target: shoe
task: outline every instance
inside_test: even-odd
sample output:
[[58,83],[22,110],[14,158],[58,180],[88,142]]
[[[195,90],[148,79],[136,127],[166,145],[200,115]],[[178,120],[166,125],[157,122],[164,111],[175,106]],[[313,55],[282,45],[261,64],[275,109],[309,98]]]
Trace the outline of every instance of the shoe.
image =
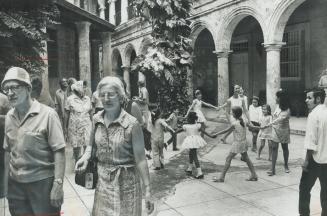
[[251,178],[247,178],[246,181],[258,181],[258,177],[249,177]]
[[164,167],[163,163],[161,163],[160,168],[163,169],[164,169]]
[[290,173],[290,171],[288,167],[285,167],[285,173]]
[[192,175],[192,171],[186,170],[185,171],[188,176],[191,176]]
[[257,151],[257,149],[253,148],[252,147],[251,151],[256,153]]
[[162,168],[158,167],[156,167],[152,170],[160,170]]
[[173,148],[173,151],[179,151],[181,149],[175,148]]
[[194,177],[194,178],[199,179],[203,179],[204,177],[204,175],[202,173],[201,175],[195,176]]
[[146,158],[149,160],[153,159],[152,158],[149,154],[146,154]]
[[244,162],[246,162],[243,156],[241,156],[240,160]]
[[275,172],[271,171],[269,171],[267,172],[268,176],[274,176],[275,174]]
[[224,139],[220,139],[220,140],[222,143],[223,144],[227,144],[226,140]]
[[214,177],[212,181],[215,182],[219,182],[217,183],[221,182],[220,183],[224,182],[224,179],[219,178],[215,177]]
[[166,151],[167,149],[168,144],[166,143],[164,143],[164,147]]

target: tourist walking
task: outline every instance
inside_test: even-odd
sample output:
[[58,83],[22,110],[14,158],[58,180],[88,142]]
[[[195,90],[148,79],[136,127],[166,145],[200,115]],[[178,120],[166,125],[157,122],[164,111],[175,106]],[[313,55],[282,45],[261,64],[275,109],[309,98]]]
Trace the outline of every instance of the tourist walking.
[[[68,83],[66,78],[62,78],[59,83],[60,87],[56,92],[55,95],[55,99],[54,101],[56,110],[58,114],[62,124],[63,128],[66,128],[65,124],[64,126],[65,120],[65,106],[67,98],[67,93]],[[68,132],[64,130],[65,138]]]
[[54,109],[40,103],[31,97],[31,91],[32,87],[29,74],[23,68],[13,67],[7,71],[0,87],[7,96],[12,109],[8,112],[5,122],[5,130],[4,147],[6,157],[5,161],[6,173],[9,168],[8,189],[8,193],[7,197],[8,201],[10,214],[14,216],[33,215],[46,215],[61,216],[60,212],[63,201],[63,184],[65,169],[65,141],[60,121],[58,115]]
[[5,165],[4,167],[5,162],[4,160],[5,156],[5,152],[2,147],[3,147],[3,142],[5,134],[4,135],[5,125],[5,119],[6,115],[10,108],[10,105],[7,96],[1,92],[0,93],[0,200],[6,196],[7,186],[7,177],[9,176],[4,176],[8,173],[5,173]]
[[278,106],[272,116],[272,122],[262,128],[264,129],[272,126],[271,140],[272,146],[272,164],[271,169],[267,172],[269,176],[275,175],[275,168],[278,155],[278,149],[280,142],[283,150],[284,164],[285,174],[290,172],[288,164],[289,154],[288,144],[290,143],[290,127],[289,120],[290,116],[289,101],[287,94],[284,90],[279,90],[276,94],[276,103]]
[[[202,94],[200,90],[196,90],[195,93],[195,97],[196,97],[193,101],[187,112],[185,116],[186,119],[188,115],[192,110],[197,114],[197,122],[201,124],[201,131],[202,131],[204,131],[206,126],[205,123],[206,123],[206,119],[202,111],[202,106],[205,106],[216,110],[219,108],[203,101],[202,100]],[[201,132],[201,133],[202,138],[204,134]]]
[[[252,103],[249,108],[249,113],[252,125],[255,126],[259,127],[260,126],[259,119],[260,119],[262,114],[262,109],[260,105],[259,107],[259,98],[255,96],[253,96]],[[259,128],[252,127],[254,128],[250,128],[250,130],[252,133],[252,151],[255,152],[257,151],[257,141],[259,130]]]
[[248,148],[247,144],[246,135],[246,126],[244,121],[242,117],[242,108],[238,106],[234,106],[232,109],[232,113],[233,117],[235,120],[232,122],[230,127],[222,131],[215,133],[214,136],[232,132],[234,137],[234,138],[230,152],[226,159],[225,165],[221,174],[219,178],[215,177],[214,177],[213,181],[216,182],[224,182],[226,173],[230,167],[232,159],[238,154],[240,153],[242,157],[242,158],[247,164],[250,170],[251,174],[247,181],[257,181],[258,179],[257,175],[254,169],[254,167],[247,153]]
[[195,176],[193,176],[197,179],[203,179],[204,177],[198,158],[197,151],[199,148],[203,147],[207,144],[205,140],[201,137],[201,132],[212,138],[216,137],[214,136],[213,136],[203,131],[202,126],[196,121],[198,120],[197,113],[191,111],[188,115],[188,124],[186,124],[182,126],[182,130],[177,131],[179,132],[184,131],[186,132],[186,136],[182,143],[182,148],[185,149],[189,149],[189,161],[188,168],[185,170],[188,175],[192,175],[193,167],[193,163],[194,163],[197,171]]
[[65,111],[66,109],[67,122],[66,124],[67,128],[68,142],[71,147],[73,147],[73,155],[76,162],[80,157],[83,153],[86,146],[90,141],[90,137],[92,126],[92,109],[91,102],[89,97],[84,95],[83,81],[78,81],[72,85],[73,94],[68,97],[66,104]]
[[175,133],[175,132],[165,121],[162,117],[162,115],[161,111],[158,107],[151,115],[152,127],[151,138],[153,161],[154,170],[159,170],[164,168],[164,155],[163,151],[164,145],[164,131],[165,129],[170,131],[171,133]]
[[141,178],[144,185],[145,198],[148,215],[153,211],[153,204],[151,200],[149,172],[144,150],[144,141],[141,127],[136,119],[125,111],[121,106],[125,96],[123,85],[120,79],[116,77],[108,77],[102,78],[97,87],[98,92],[104,106],[104,110],[94,115],[93,120],[93,129],[91,135],[92,142],[88,145],[84,154],[80,160],[76,163],[75,170],[80,173],[85,171],[89,160],[91,156],[92,146],[96,145],[96,154],[98,161],[98,173],[99,177],[95,192],[92,216],[122,215],[127,216],[141,216],[142,210],[142,201]]
[[325,98],[326,96],[325,92],[321,89],[321,90],[314,89],[307,92],[306,95],[306,103],[310,113],[309,114],[307,121],[306,133],[304,141],[304,147],[306,151],[306,154],[304,162],[302,166],[303,169],[299,187],[299,212],[300,216],[310,216],[310,200],[311,196],[310,192],[316,181],[319,177],[320,185],[320,196],[322,211],[320,216],[327,216],[327,133],[327,103]]

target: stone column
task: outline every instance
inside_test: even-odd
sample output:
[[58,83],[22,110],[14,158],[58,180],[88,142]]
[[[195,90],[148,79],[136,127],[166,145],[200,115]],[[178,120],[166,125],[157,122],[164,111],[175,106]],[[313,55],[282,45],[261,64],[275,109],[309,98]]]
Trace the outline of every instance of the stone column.
[[105,19],[105,8],[106,10],[105,4],[105,0],[98,0],[99,14],[101,19]]
[[114,24],[112,25],[116,25],[115,14],[115,4],[116,0],[110,0],[108,1],[109,5],[109,23]]
[[128,10],[127,12],[128,8],[128,0],[121,0],[121,23],[124,23],[128,21]]
[[94,76],[91,75],[92,81],[92,83],[90,84],[93,91],[95,89],[98,83],[101,79],[100,69],[99,64],[99,49],[101,41],[97,40],[98,39],[95,39],[91,40],[92,62],[92,70],[91,74]]
[[111,33],[109,32],[105,32],[101,33],[102,42],[103,46],[102,52],[103,74],[105,76],[113,75],[112,70],[112,64],[111,47]]
[[267,66],[266,81],[266,94],[267,104],[271,105],[272,110],[275,110],[276,104],[275,99],[276,95],[275,97],[276,92],[280,89],[281,84],[280,67],[280,55],[281,47],[286,44],[282,42],[277,43],[265,44],[264,44],[267,54],[267,58],[266,62]]
[[221,105],[225,103],[229,96],[229,72],[228,61],[228,57],[231,52],[230,50],[219,50],[213,52],[217,55],[218,61],[218,104]]
[[130,66],[122,66],[123,70],[123,78],[126,84],[126,89],[129,94],[131,94],[131,90],[130,79],[130,68],[131,70]]
[[76,23],[75,23],[77,27],[78,37],[78,41],[79,61],[79,66],[80,80],[86,80],[90,85],[91,81],[91,71],[90,50],[90,41],[89,34],[91,22],[78,22]]

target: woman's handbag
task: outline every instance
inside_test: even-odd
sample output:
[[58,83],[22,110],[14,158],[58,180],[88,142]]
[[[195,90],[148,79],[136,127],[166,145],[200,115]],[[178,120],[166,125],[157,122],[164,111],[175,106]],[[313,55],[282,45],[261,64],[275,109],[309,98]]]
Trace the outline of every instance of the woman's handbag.
[[[98,181],[97,165],[96,150],[96,146],[94,142],[93,142],[91,154],[91,158],[89,159],[88,164],[86,170],[82,173],[76,173],[75,176],[75,182],[76,184],[86,188],[87,189],[95,189],[96,186]],[[96,129],[98,127],[95,127],[95,131]]]

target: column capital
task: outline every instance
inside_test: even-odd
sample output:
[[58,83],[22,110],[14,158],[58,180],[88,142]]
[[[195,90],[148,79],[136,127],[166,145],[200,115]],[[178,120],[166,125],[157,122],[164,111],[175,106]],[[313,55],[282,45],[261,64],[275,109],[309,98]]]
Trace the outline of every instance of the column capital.
[[233,52],[230,50],[225,49],[223,50],[217,50],[212,52],[217,55],[218,58],[228,58],[228,56]]
[[89,30],[90,28],[91,23],[86,21],[82,21],[80,22],[75,22],[76,28],[77,26],[77,31],[80,32],[84,30]]
[[108,0],[108,2],[109,4],[114,3],[117,1],[115,0]]
[[107,40],[109,40],[111,37],[111,32],[100,32],[100,34],[102,41]]
[[272,51],[280,51],[282,47],[283,46],[287,44],[284,42],[275,42],[273,43],[262,43],[262,44],[266,50],[267,52]]

